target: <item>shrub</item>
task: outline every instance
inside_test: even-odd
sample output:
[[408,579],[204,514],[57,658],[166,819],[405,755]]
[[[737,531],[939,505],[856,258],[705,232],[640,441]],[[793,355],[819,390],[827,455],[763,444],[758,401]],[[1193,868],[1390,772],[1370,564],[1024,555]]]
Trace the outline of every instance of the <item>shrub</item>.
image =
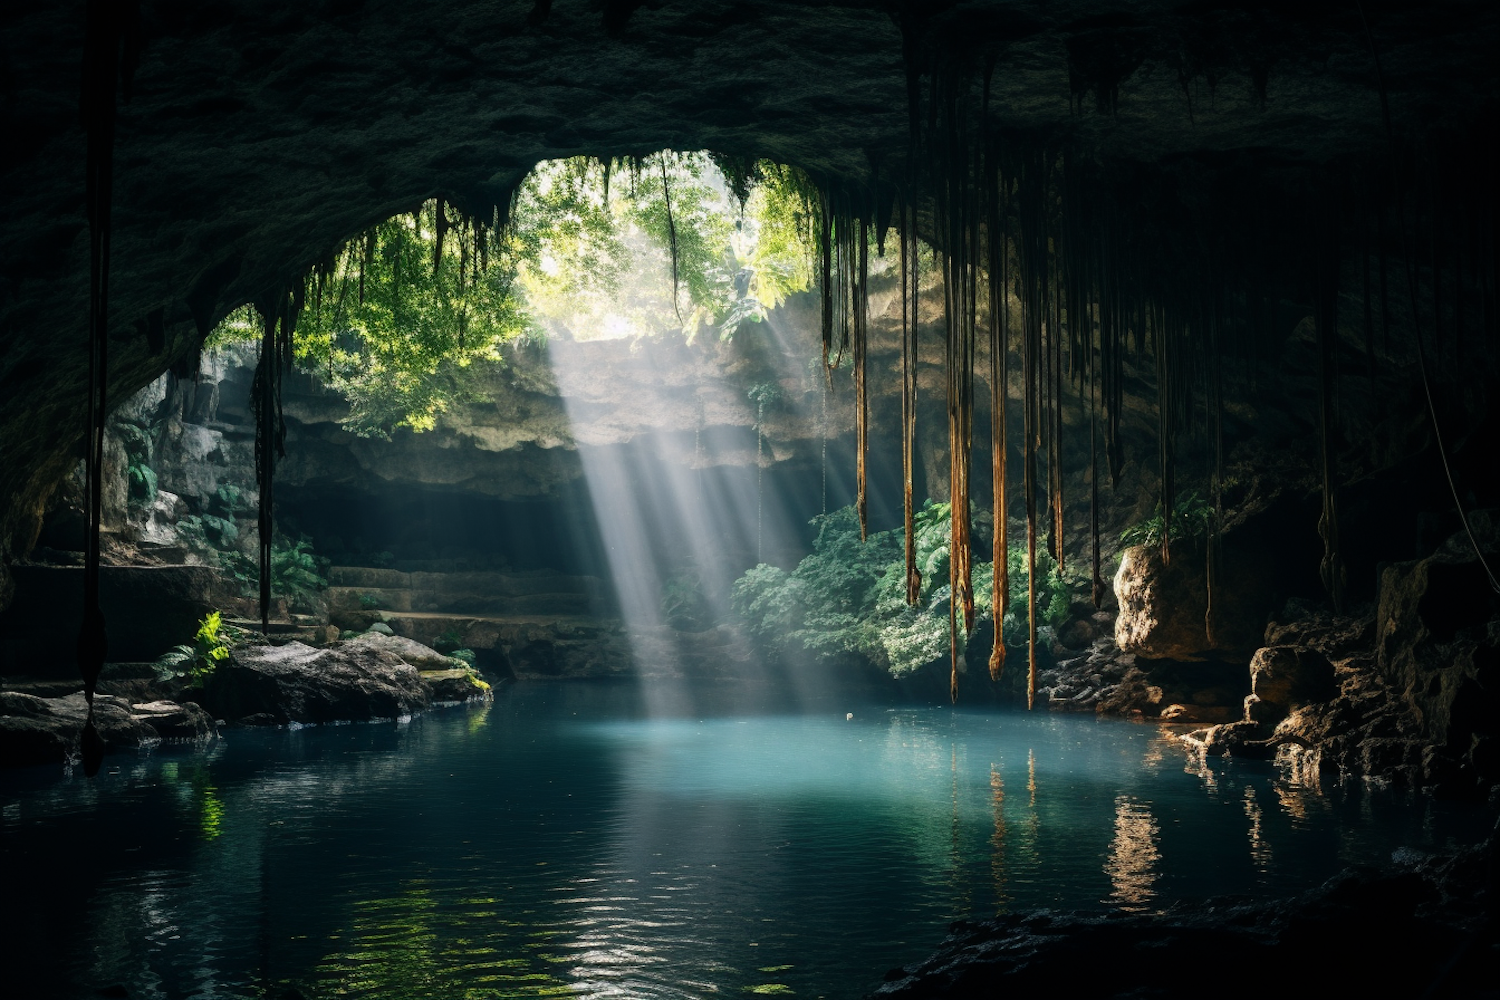
[[219,611],[212,611],[200,621],[191,645],[177,645],[154,662],[160,679],[187,679],[192,687],[202,687],[223,660],[228,658],[231,646]]

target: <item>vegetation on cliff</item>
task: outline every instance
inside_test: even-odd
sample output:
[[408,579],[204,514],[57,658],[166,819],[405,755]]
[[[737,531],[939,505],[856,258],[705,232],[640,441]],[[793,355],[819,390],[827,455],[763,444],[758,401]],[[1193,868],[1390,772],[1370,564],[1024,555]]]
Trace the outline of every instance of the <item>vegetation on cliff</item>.
[[[919,602],[907,604],[902,530],[873,533],[862,543],[856,509],[850,506],[813,519],[818,529],[813,551],[790,572],[765,563],[750,569],[733,587],[731,604],[751,634],[770,651],[783,654],[806,651],[823,658],[851,654],[867,657],[899,677],[949,655],[949,603],[948,568],[952,505],[928,501],[916,515],[916,557],[923,581]],[[1009,549],[1011,601],[1000,632],[1007,645],[1020,648],[1027,642],[1028,582],[1024,548]],[[1071,587],[1045,552],[1037,553],[1039,623],[1057,628],[1068,616]],[[971,567],[975,592],[988,590],[993,564],[983,561]],[[979,604],[977,623],[992,621],[988,604]],[[988,531],[982,512],[974,512],[975,524]],[[961,651],[968,638],[960,628],[958,638]]]
[[[585,157],[539,163],[515,193],[506,221],[470,218],[440,198],[384,221],[356,237],[306,277],[295,337],[295,363],[349,400],[348,429],[364,437],[387,437],[398,426],[425,432],[452,404],[482,395],[488,367],[502,363],[505,344],[560,335],[578,339],[681,335],[690,340],[708,331],[726,339],[795,293],[812,288],[814,227],[810,185],[799,172],[767,162],[754,162],[732,187],[708,154],[665,151],[641,159],[606,163]],[[226,318],[210,342],[259,339],[262,319],[249,305]]]

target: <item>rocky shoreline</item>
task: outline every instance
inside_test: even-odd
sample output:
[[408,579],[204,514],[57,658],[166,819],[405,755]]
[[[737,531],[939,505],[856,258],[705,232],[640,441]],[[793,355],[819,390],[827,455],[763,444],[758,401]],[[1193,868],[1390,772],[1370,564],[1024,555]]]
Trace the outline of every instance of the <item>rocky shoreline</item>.
[[[491,698],[490,686],[463,663],[407,638],[369,633],[317,649],[295,640],[280,644],[253,642],[237,646],[201,687],[148,680],[103,681],[94,701],[94,721],[108,754],[153,747],[165,742],[201,744],[217,739],[220,726],[304,725],[403,719],[435,707]],[[81,690],[58,691],[71,685],[54,682],[33,685],[36,691],[0,690],[0,767],[70,763],[78,758],[81,737],[89,712]]]

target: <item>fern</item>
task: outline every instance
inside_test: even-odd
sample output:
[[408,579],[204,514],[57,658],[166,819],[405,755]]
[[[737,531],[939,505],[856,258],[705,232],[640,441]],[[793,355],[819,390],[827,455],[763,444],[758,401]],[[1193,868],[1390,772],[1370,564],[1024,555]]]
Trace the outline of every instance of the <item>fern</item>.
[[[1190,491],[1182,496],[1173,508],[1171,535],[1175,538],[1184,537],[1196,538],[1205,535],[1211,526],[1214,515],[1214,507],[1199,497],[1195,491]],[[1162,543],[1165,527],[1161,505],[1158,501],[1152,517],[1123,531],[1120,539],[1125,546],[1158,546]]]
[[[925,584],[917,607],[906,604],[902,532],[892,531],[874,534],[861,544],[854,508],[845,508],[814,520],[819,529],[813,552],[791,572],[767,565],[756,566],[735,583],[731,603],[750,633],[773,651],[803,650],[823,658],[858,653],[900,676],[949,654],[949,581],[951,505],[928,502],[915,517],[915,551]],[[1055,628],[1066,622],[1072,590],[1045,552],[1038,555],[1038,611],[1041,624]],[[1009,553],[1012,612],[1001,625],[1005,642],[1015,644],[1027,641],[1027,582],[1024,549],[1016,548]],[[982,561],[973,565],[971,583],[976,593],[988,593],[993,565]],[[991,611],[986,601],[977,607],[978,621],[988,621]],[[959,649],[965,648],[967,637],[959,632]]]
[[230,653],[230,647],[220,611],[212,611],[200,621],[191,645],[177,645],[157,659],[154,665],[161,680],[186,679],[192,687],[201,688]]

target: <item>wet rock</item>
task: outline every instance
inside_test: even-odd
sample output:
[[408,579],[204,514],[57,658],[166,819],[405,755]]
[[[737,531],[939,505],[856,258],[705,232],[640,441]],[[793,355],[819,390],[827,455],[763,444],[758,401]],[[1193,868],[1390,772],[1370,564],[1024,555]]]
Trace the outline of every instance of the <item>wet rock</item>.
[[[1423,772],[1423,744],[1413,715],[1374,667],[1372,619],[1339,616],[1292,601],[1266,630],[1267,645],[1252,658],[1256,688],[1245,700],[1242,720],[1186,736],[1187,740],[1209,753],[1264,759],[1285,754],[1290,764],[1347,777],[1367,777],[1407,786],[1428,784]],[[1432,766],[1441,771],[1442,761],[1433,759]]]
[[1256,721],[1276,725],[1294,709],[1306,704],[1327,700],[1337,693],[1333,667],[1324,654],[1316,649],[1297,645],[1278,645],[1264,647],[1256,651],[1250,662],[1251,687],[1254,703],[1247,702],[1247,709]]
[[410,638],[373,630],[357,637],[344,644],[347,649],[359,649],[368,648],[381,650],[392,654],[422,672],[450,670],[464,666],[452,657],[444,654],[429,646]]
[[202,702],[219,718],[235,721],[319,723],[399,718],[427,708],[432,695],[414,666],[380,644],[357,639],[318,649],[293,640],[285,645],[249,645],[236,648],[206,682]]
[[1192,663],[1150,660],[1126,654],[1100,664],[1101,673],[1106,670],[1118,677],[1098,703],[1099,713],[1131,718],[1187,723],[1230,721],[1241,714],[1248,683],[1243,664],[1235,661],[1209,660]]
[[453,668],[444,670],[425,670],[421,672],[421,677],[431,690],[433,701],[440,703],[451,703],[487,700],[493,697],[490,687],[469,670],[460,668]]
[[193,702],[177,703],[169,701],[155,701],[131,706],[132,714],[150,725],[162,739],[192,741],[207,739],[217,735],[214,721],[203,708]]
[[[51,699],[12,690],[0,692],[0,766],[18,766],[64,762],[77,754],[81,734],[88,716],[88,706],[81,692]],[[212,719],[198,705],[156,702],[133,706],[127,700],[107,695],[95,695],[93,720],[108,753],[152,745],[161,739],[188,740],[206,739],[217,735]]]

